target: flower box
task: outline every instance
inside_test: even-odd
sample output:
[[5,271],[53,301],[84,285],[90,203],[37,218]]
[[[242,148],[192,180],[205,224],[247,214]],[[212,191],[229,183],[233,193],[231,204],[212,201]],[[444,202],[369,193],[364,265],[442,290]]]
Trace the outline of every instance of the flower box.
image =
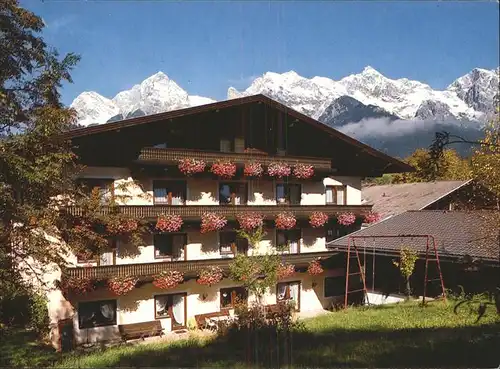
[[176,271],[164,271],[154,277],[153,284],[156,287],[162,289],[171,289],[176,287],[184,281],[184,276],[182,272]]
[[218,161],[212,165],[210,171],[221,178],[228,179],[233,178],[236,173],[236,165],[233,163],[229,161]]
[[138,280],[137,278],[131,277],[115,277],[107,281],[108,288],[110,291],[116,295],[123,295],[131,291],[135,286]]
[[223,278],[223,273],[221,268],[217,266],[209,266],[209,267],[202,269],[199,274],[198,278],[196,282],[201,285],[206,285],[211,286],[220,282]]
[[310,275],[318,275],[323,273],[324,271],[324,270],[321,265],[319,260],[314,260],[309,263],[309,265],[307,271]]
[[77,294],[85,294],[95,289],[95,281],[89,278],[85,277],[81,278],[75,277],[68,277],[64,278],[61,284],[61,290],[66,293],[71,292]]
[[264,170],[261,163],[257,162],[252,162],[248,163],[245,163],[244,170],[244,176],[251,177],[261,177],[264,171]]
[[281,212],[276,216],[275,223],[276,228],[285,230],[294,228],[296,224],[296,219],[293,213],[287,212]]
[[327,223],[328,219],[328,215],[322,212],[316,211],[317,212],[313,212],[309,218],[309,222],[312,227],[315,228],[321,227],[325,225]]
[[179,171],[188,176],[196,173],[200,173],[204,171],[206,166],[206,163],[202,160],[200,160],[192,158],[187,158],[183,159],[180,159],[178,165]]
[[106,226],[107,232],[111,235],[121,235],[130,233],[136,231],[138,227],[138,222],[133,219],[124,219],[126,220],[118,219],[112,219]]
[[237,220],[241,229],[246,230],[250,230],[258,228],[262,226],[263,226],[264,217],[262,214],[254,212],[244,212],[246,213],[241,213],[236,216]]
[[345,212],[347,213],[342,213],[337,216],[337,222],[341,225],[345,226],[349,226],[355,223],[356,219],[356,217],[354,213],[350,212]]
[[311,178],[314,174],[314,169],[312,165],[302,164],[298,163],[300,164],[296,164],[293,170],[293,174],[296,178],[301,179],[307,179]]
[[285,163],[279,162],[274,162],[270,163],[267,169],[268,175],[272,177],[281,178],[289,176],[291,173],[291,169],[289,165]]
[[222,230],[220,229],[224,228],[227,223],[227,219],[223,216],[212,212],[207,212],[202,215],[201,220],[201,233],[205,233],[215,231]]
[[183,224],[183,220],[182,220],[181,216],[173,214],[168,214],[166,215],[161,215],[159,216],[156,224],[155,229],[161,232],[176,232],[180,230]]
[[287,278],[293,276],[295,272],[295,266],[292,264],[285,263],[284,265],[283,263],[278,266],[277,273],[277,278],[278,280],[282,280]]
[[365,215],[364,216],[364,222],[368,224],[370,224],[378,222],[381,220],[381,215],[378,213],[370,211],[370,212]]

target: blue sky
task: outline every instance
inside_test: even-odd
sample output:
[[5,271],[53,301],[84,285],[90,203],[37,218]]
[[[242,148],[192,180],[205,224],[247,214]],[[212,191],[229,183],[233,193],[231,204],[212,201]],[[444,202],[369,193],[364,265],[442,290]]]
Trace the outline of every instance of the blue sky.
[[246,88],[253,78],[267,71],[283,72],[293,70],[308,78],[316,75],[339,79],[349,74],[359,72],[368,64],[390,78],[406,77],[427,83],[436,88],[444,88],[456,78],[476,67],[492,69],[499,65],[498,2],[425,2],[421,1],[391,2],[366,1],[296,2],[242,2],[96,1],[50,1],[23,0],[21,4],[42,17],[48,26],[43,33],[46,41],[62,53],[75,52],[83,57],[73,74],[75,84],[64,87],[63,100],[68,105],[81,91],[94,90],[109,98],[161,70],[190,93],[220,99],[225,99],[228,87]]

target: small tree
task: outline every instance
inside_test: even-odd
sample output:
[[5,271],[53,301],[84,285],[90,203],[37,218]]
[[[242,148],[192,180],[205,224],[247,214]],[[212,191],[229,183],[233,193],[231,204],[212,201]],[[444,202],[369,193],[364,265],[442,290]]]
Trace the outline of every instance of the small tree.
[[[275,286],[277,282],[278,269],[281,263],[279,255],[272,253],[265,253],[267,254],[249,256],[238,254],[229,265],[230,275],[231,279],[241,283],[246,288],[248,292],[252,292],[260,303],[263,296],[267,290]],[[249,245],[254,248],[260,243],[266,234],[261,226],[252,231],[239,230],[238,235],[248,240]]]
[[411,291],[410,278],[413,273],[415,268],[415,264],[418,257],[417,253],[413,251],[406,247],[403,247],[400,252],[400,261],[393,261],[394,265],[399,268],[401,274],[405,280],[406,290],[407,299],[410,299],[411,295]]

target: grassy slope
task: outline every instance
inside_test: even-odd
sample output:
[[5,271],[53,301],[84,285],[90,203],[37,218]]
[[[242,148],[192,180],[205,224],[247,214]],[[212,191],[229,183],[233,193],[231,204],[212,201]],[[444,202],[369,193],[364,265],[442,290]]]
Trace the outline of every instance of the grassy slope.
[[[293,364],[297,367],[313,366],[318,367],[331,367],[343,365],[362,367],[448,366],[459,367],[496,367],[500,362],[498,351],[500,347],[500,322],[494,310],[490,308],[487,314],[479,323],[475,323],[476,317],[475,313],[465,309],[455,316],[451,305],[445,305],[440,302],[433,302],[428,308],[422,308],[413,303],[368,309],[360,308],[304,320],[305,329],[293,334]],[[228,342],[220,339],[207,340],[194,339],[177,342],[118,347],[84,355],[68,354],[57,366],[67,368],[111,367],[116,366],[169,367],[215,366],[238,367],[244,366],[244,347],[239,347],[228,350]]]

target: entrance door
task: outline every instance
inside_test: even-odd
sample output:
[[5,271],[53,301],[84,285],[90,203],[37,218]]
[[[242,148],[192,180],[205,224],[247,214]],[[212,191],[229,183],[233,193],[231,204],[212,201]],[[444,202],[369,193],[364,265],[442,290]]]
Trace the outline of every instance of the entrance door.
[[58,325],[61,351],[65,352],[73,349],[74,345],[74,334],[73,319],[67,319],[59,321]]

